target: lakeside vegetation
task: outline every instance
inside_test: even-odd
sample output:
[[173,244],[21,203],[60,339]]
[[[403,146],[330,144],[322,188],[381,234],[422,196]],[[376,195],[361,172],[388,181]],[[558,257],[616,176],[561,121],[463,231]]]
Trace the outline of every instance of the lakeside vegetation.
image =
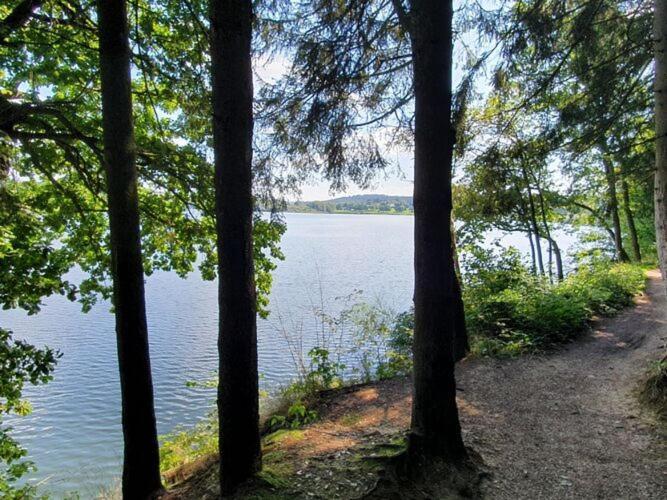
[[[646,278],[643,266],[602,260],[583,264],[563,281],[553,284],[532,274],[514,249],[498,252],[477,248],[474,255],[465,260],[463,289],[471,357],[512,357],[530,353],[546,353],[577,338],[589,329],[594,318],[613,316],[633,303],[633,298],[644,290]],[[412,341],[414,333],[414,311],[395,313],[384,308],[365,303],[356,303],[336,316],[327,318],[322,325],[327,330],[319,344],[308,352],[308,358],[294,366],[301,376],[275,393],[262,395],[265,400],[272,399],[274,404],[265,404],[271,409],[263,418],[263,443],[270,443],[286,434],[318,421],[317,409],[321,396],[357,384],[366,384],[409,375],[412,368]],[[213,458],[217,452],[217,415],[213,413],[191,429],[181,429],[161,437],[161,469],[165,477],[173,481],[183,479],[182,467]],[[355,339],[350,347],[333,346],[331,340],[342,335]],[[340,359],[355,359],[354,376],[347,369]]]
[[412,196],[393,196],[377,194],[371,195],[358,195],[342,197],[321,201],[305,201],[287,202],[285,212],[300,213],[352,214],[410,215],[414,214]]
[[[88,312],[100,299],[111,300],[116,329],[123,448],[122,495],[131,500],[157,497],[164,491],[162,472],[211,454],[218,457],[208,464],[217,496],[233,496],[258,477],[279,488],[283,462],[259,435],[262,428],[276,438],[317,420],[317,395],[351,383],[410,375],[413,401],[407,439],[386,436],[396,488],[384,497],[400,497],[400,487],[447,475],[467,483],[441,495],[477,496],[481,468],[464,437],[459,416],[455,365],[466,356],[508,356],[550,351],[586,331],[595,315],[611,315],[630,304],[643,285],[642,265],[655,260],[667,277],[667,4],[648,0],[512,0],[507,2],[424,0],[293,1],[289,0],[9,0],[0,4],[0,306],[36,315],[47,296],[62,295]],[[397,313],[366,304],[354,304],[339,317],[321,312],[323,338],[349,334],[353,351],[323,340],[299,363],[300,377],[282,392],[282,407],[260,426],[257,319],[271,314],[268,300],[286,226],[278,210],[312,180],[327,182],[332,193],[368,189],[407,153],[413,160],[414,197],[367,195],[288,204],[288,210],[319,213],[414,214],[414,282],[412,310]],[[185,276],[196,270],[203,279],[219,281],[217,411],[197,428],[158,439],[144,281],[157,270]],[[2,417],[30,410],[22,396],[24,385],[49,383],[59,354],[16,340],[0,325],[0,492],[6,498],[29,498],[41,494],[21,483],[32,468]],[[526,263],[513,250],[491,251],[478,247],[490,229],[524,236],[531,251]],[[642,397],[663,409],[667,367],[664,357],[653,369]],[[587,252],[577,256],[569,275],[559,238],[563,230],[579,231]],[[264,79],[260,67],[280,66]],[[83,271],[75,283],[69,271]]]

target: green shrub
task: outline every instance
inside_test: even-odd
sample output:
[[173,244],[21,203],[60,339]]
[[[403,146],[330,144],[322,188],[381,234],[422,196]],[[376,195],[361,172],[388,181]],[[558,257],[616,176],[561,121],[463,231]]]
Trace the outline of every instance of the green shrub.
[[343,313],[348,323],[352,325],[353,352],[357,357],[362,375],[361,379],[365,382],[385,379],[408,374],[412,368],[411,357],[412,339],[414,327],[414,315],[412,311],[405,312],[397,315],[386,308],[362,303],[354,306]]
[[482,355],[516,355],[526,351],[545,349],[572,339],[587,329],[590,320],[594,314],[610,315],[631,304],[634,296],[643,289],[645,279],[643,270],[639,266],[598,261],[581,267],[561,283],[551,284],[545,279],[534,277],[522,263],[519,254],[512,249],[498,253],[486,250],[477,249],[465,262],[464,297],[467,325],[473,352]]
[[200,422],[191,428],[183,429],[178,429],[171,433],[160,437],[160,468],[164,472],[174,468],[191,462],[199,458],[218,452],[218,423],[217,412],[213,412]]
[[579,268],[576,273],[569,276],[560,286],[574,295],[581,297],[585,302],[587,307],[593,314],[612,315],[621,309],[632,304],[632,300],[635,295],[643,290],[645,282],[644,272],[639,266],[630,264],[614,264],[603,261]]

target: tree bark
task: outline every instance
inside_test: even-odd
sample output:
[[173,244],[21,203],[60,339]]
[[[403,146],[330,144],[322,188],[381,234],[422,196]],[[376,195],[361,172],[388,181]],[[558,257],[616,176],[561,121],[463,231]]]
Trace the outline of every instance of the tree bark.
[[562,281],[564,279],[564,275],[562,261],[562,257],[559,246],[557,244],[556,240],[552,237],[546,214],[546,206],[542,189],[536,179],[536,184],[540,203],[541,215],[547,239],[549,243],[549,275],[552,282],[552,256],[555,256],[556,266],[556,276],[558,281]]
[[655,204],[655,215],[656,243],[663,280],[667,280],[667,6],[665,0],[655,0],[654,30],[655,50],[655,111],[656,133],[656,162],[654,198]]
[[240,484],[261,468],[261,454],[259,432],[256,309],[256,291],[254,277],[252,226],[253,201],[252,190],[253,85],[251,64],[252,0],[211,0],[211,47],[217,236],[219,280],[219,383],[218,390],[220,473],[221,491],[223,495],[232,494]]
[[532,231],[529,226],[527,232],[527,236],[529,241],[531,254],[531,266],[532,274],[535,275],[537,274],[536,257],[535,249],[533,241]]
[[115,314],[122,403],[122,424],[124,440],[124,454],[122,488],[123,498],[144,499],[156,494],[161,488],[158,447],[146,317],[137,184],[136,156],[132,114],[130,58],[126,5],[125,0],[99,0],[98,5],[99,49],[101,75],[104,157],[107,182],[113,288],[113,302]]
[[454,335],[454,358],[455,362],[459,361],[465,357],[469,351],[469,342],[465,316],[465,308],[462,295],[461,278],[461,272],[458,257],[456,231],[453,216],[450,223],[452,247],[452,251],[455,293],[456,299],[456,313],[454,325],[455,330]]
[[452,205],[451,177],[452,173],[452,157],[455,135],[451,121],[452,91],[452,0],[414,0],[410,15],[410,35],[412,47],[415,97],[415,181],[414,186],[415,234],[415,313],[412,421],[408,449],[411,464],[415,466],[425,459],[437,458],[455,461],[464,458],[466,454],[462,439],[456,399],[453,350],[457,301],[450,226]]
[[630,235],[633,254],[635,261],[640,262],[642,260],[638,237],[633,212],[630,203],[629,187],[625,178],[621,178],[621,189],[624,213],[628,227],[628,231]]
[[531,223],[535,239],[536,252],[537,256],[538,267],[540,275],[544,276],[545,272],[543,260],[543,256],[540,237],[539,225],[538,227],[535,205],[529,179],[526,170],[525,166],[522,166],[522,173],[528,193],[529,215],[530,223]]
[[603,154],[603,161],[608,189],[608,199],[612,220],[614,236],[614,241],[616,252],[617,261],[626,262],[630,260],[623,246],[620,219],[618,209],[618,201],[616,187],[616,177],[613,166],[608,158]]
[[559,247],[555,239],[549,236],[549,240],[555,256],[556,271],[557,281],[563,281],[564,277],[564,273],[562,259],[562,255]]

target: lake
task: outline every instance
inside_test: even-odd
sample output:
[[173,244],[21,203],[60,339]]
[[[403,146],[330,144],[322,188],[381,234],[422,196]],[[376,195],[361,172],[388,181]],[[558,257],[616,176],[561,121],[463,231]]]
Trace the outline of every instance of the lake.
[[[112,486],[119,476],[122,459],[122,438],[120,424],[120,398],[113,317],[106,302],[98,304],[87,314],[83,314],[78,306],[57,295],[48,299],[39,315],[29,317],[20,311],[1,311],[0,325],[13,331],[16,338],[24,338],[37,346],[46,345],[59,349],[63,354],[55,372],[55,379],[46,386],[27,389],[26,395],[33,405],[33,414],[12,421],[15,438],[27,448],[39,471],[29,477],[58,499],[71,491],[78,491],[82,498],[96,497],[101,488]],[[286,214],[287,230],[281,245],[286,258],[275,271],[269,318],[258,322],[259,366],[262,387],[270,391],[294,378],[297,371],[284,331],[294,338],[302,338],[305,352],[321,332],[313,310],[318,309],[334,314],[351,302],[340,298],[357,292],[351,300],[378,303],[398,312],[410,308],[413,282],[412,216],[300,214]],[[217,287],[215,283],[202,281],[196,273],[184,280],[171,273],[157,273],[146,280],[147,307],[158,431],[164,435],[179,426],[191,426],[207,414],[214,404],[214,391],[186,385],[189,380],[205,381],[214,377],[217,364]],[[503,241],[525,251],[527,244],[521,236],[507,236]],[[571,237],[561,245],[567,251]]]

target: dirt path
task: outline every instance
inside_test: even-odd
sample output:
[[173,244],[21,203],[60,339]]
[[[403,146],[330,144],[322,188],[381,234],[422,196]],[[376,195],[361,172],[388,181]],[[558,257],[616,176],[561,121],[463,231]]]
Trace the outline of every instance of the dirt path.
[[486,489],[489,498],[620,498],[655,499],[667,498],[667,449],[664,430],[640,410],[635,393],[639,380],[651,361],[658,359],[667,341],[667,301],[657,273],[650,273],[646,294],[638,299],[637,307],[626,311],[617,317],[600,321],[592,333],[552,356],[523,358],[505,362],[481,362],[462,367],[460,381],[465,399],[475,411],[464,412],[463,420],[467,443],[481,454],[494,474]]
[[[667,448],[665,430],[640,409],[635,393],[640,379],[651,361],[659,359],[667,341],[667,301],[657,273],[650,273],[646,294],[637,300],[637,306],[614,318],[599,321],[591,333],[554,354],[505,360],[480,359],[461,362],[458,370],[459,404],[465,443],[481,455],[492,476],[483,485],[484,497],[495,499],[667,499]],[[293,491],[289,498],[355,498],[367,491],[378,478],[371,459],[392,452],[391,440],[398,439],[410,425],[410,384],[408,380],[393,380],[356,388],[326,398],[318,411],[321,420],[303,429],[279,433],[264,442],[265,471]],[[178,498],[214,498],[214,492],[204,485],[217,483],[210,480],[199,481],[203,487]]]

